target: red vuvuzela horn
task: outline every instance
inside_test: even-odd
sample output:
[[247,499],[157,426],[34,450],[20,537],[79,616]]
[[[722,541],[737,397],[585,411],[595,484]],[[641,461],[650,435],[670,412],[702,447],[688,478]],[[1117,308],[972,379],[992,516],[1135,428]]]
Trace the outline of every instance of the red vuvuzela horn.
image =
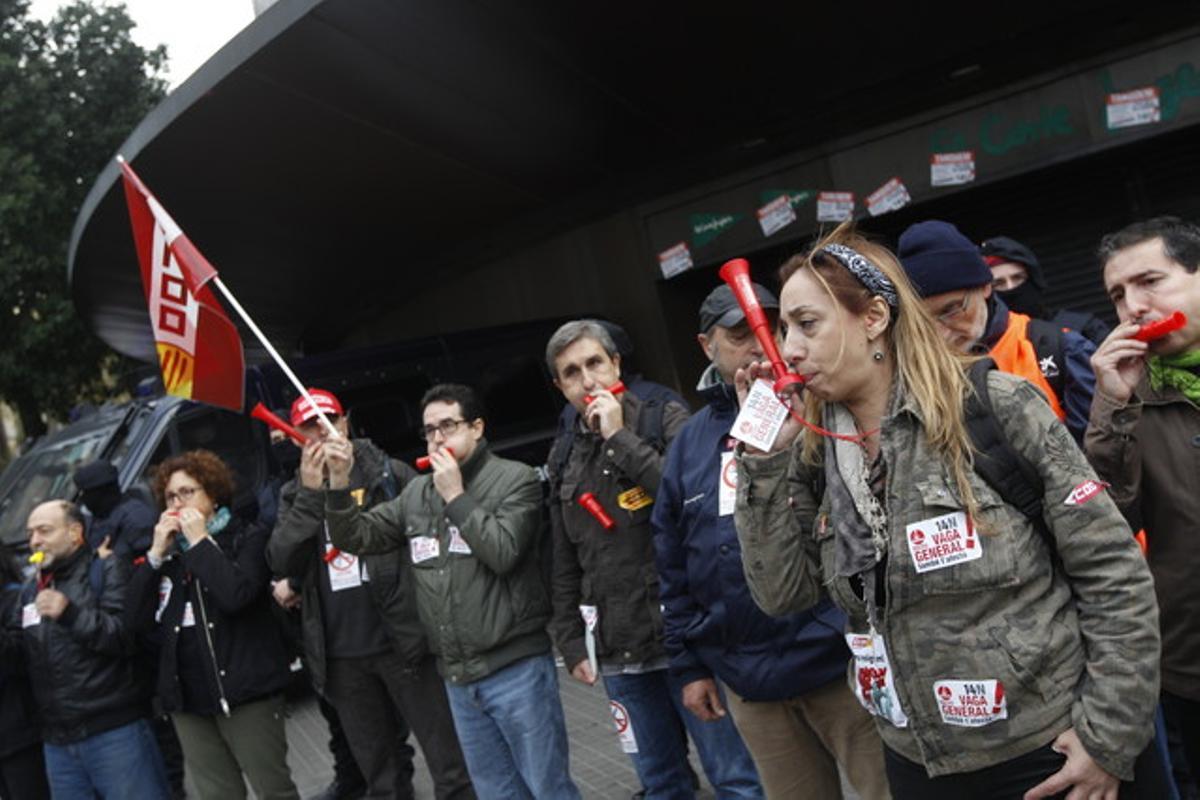
[[781,395],[804,384],[803,377],[790,371],[782,358],[770,329],[766,315],[753,289],[749,274],[750,267],[747,260],[739,258],[726,262],[719,271],[718,276],[729,285],[743,312],[747,321],[771,364],[775,377],[773,389],[776,395]]
[[1133,336],[1137,341],[1148,342],[1156,340],[1184,327],[1188,321],[1186,315],[1180,311],[1176,311],[1168,317],[1143,324]]
[[[618,396],[626,391],[626,387],[622,381],[617,381],[606,389],[615,396]],[[596,398],[592,395],[588,394],[583,397],[585,404],[591,404]]]
[[259,402],[251,409],[251,416],[263,422],[269,426],[284,433],[291,438],[298,444],[302,446],[307,443],[307,438],[295,428],[276,415]]
[[614,520],[608,515],[593,493],[587,492],[578,497],[578,503],[583,507],[607,530],[611,530],[615,524]]
[[[429,469],[431,465],[431,460],[429,455],[417,457],[414,463],[416,468],[423,471]],[[445,447],[444,450],[452,456],[455,454],[451,447]]]

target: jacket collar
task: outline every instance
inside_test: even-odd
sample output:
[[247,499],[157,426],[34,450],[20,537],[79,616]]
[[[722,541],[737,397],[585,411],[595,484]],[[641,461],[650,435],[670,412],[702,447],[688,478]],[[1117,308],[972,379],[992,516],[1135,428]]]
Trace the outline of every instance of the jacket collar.
[[705,402],[718,411],[736,410],[738,406],[734,387],[726,383],[714,364],[710,364],[703,372],[697,384],[696,389]]
[[1184,403],[1195,406],[1181,391],[1173,386],[1164,385],[1161,389],[1155,390],[1151,385],[1148,374],[1143,376],[1136,389],[1135,396],[1141,399],[1144,404],[1157,406],[1178,403]]
[[1007,330],[1009,321],[1009,310],[1006,304],[994,293],[987,298],[988,310],[988,319],[983,337],[976,346],[981,354],[986,354],[999,340]]
[[48,571],[58,579],[64,578],[73,572],[77,566],[86,561],[85,556],[91,551],[85,540],[85,542],[71,554],[64,559],[58,560],[50,566]]
[[490,457],[490,449],[486,437],[479,440],[474,451],[467,461],[461,464],[460,468],[463,478],[464,484],[469,483],[474,479],[484,464]]

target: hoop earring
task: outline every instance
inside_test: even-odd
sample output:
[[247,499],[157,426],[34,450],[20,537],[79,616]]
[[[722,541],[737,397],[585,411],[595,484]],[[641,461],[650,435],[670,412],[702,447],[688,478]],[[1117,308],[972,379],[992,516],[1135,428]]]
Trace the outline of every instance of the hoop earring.
[[875,351],[872,357],[874,361],[878,362],[882,362],[884,359],[884,353],[881,351]]

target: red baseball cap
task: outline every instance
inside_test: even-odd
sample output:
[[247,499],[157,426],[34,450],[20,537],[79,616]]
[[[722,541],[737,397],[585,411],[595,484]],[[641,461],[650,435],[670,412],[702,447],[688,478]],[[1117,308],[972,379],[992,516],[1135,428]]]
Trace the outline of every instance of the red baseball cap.
[[327,391],[310,387],[308,391],[315,404],[310,404],[308,400],[303,396],[298,397],[291,406],[290,417],[291,424],[297,427],[318,416],[318,411],[328,416],[344,416],[343,408],[336,396]]

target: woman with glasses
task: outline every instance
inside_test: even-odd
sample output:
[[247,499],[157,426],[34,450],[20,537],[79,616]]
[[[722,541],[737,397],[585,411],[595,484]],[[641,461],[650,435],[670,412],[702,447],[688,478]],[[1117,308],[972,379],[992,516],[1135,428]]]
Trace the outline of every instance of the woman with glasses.
[[[1157,607],[1148,570],[1122,517],[1045,398],[1027,381],[992,369],[984,377],[998,434],[1031,466],[1043,488],[1038,521],[1010,503],[974,470],[974,460],[996,454],[974,451],[964,412],[972,391],[961,357],[947,346],[893,254],[843,227],[782,266],[780,329],[783,359],[805,379],[803,394],[769,452],[747,449],[740,455],[736,520],[747,578],[756,601],[769,613],[780,614],[812,607],[827,591],[848,616],[847,642],[853,654],[851,689],[876,720],[893,797],[899,798],[1038,798],[1061,795],[1112,800],[1150,738],[1158,688]],[[744,398],[750,380],[770,374],[764,363],[738,372],[738,389]]]
[[152,489],[163,509],[144,563],[138,565],[130,582],[128,608],[131,628],[158,640],[160,649],[157,691],[164,710],[170,713],[183,750],[186,768],[201,798],[244,798],[247,779],[257,798],[298,798],[287,764],[282,691],[289,679],[286,653],[270,604],[270,574],[264,555],[269,530],[236,517],[230,510],[235,480],[232,470],[214,452],[195,450],[169,458],[156,468]]

